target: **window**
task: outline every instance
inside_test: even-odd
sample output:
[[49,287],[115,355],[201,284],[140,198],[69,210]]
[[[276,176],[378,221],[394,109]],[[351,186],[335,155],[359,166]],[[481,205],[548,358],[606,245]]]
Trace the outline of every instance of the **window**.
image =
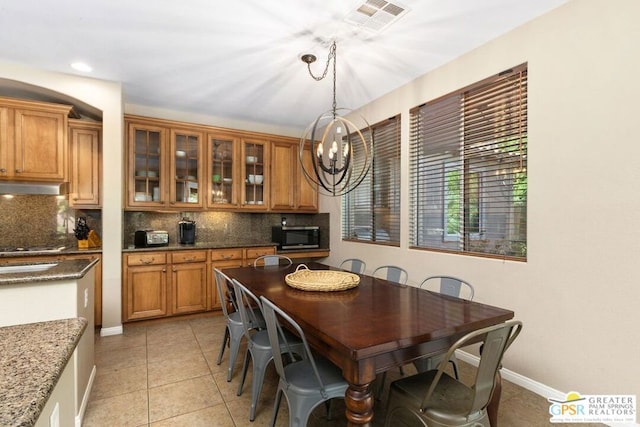
[[[343,240],[358,241],[364,241],[399,246],[400,240],[400,115],[372,126],[373,152],[371,168],[365,178],[357,188],[342,197],[343,226],[342,231]],[[362,153],[357,151],[354,146],[354,160],[362,159]]]
[[411,110],[410,160],[410,247],[526,260],[527,182],[527,74],[526,64],[504,72],[462,90],[417,107]]

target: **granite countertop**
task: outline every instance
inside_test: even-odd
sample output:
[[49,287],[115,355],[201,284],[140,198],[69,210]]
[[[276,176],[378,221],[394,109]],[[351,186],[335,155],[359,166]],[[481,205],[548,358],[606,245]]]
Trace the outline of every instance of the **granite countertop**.
[[195,244],[185,245],[173,243],[166,246],[159,246],[140,248],[136,248],[130,247],[123,249],[123,252],[154,251],[167,251],[182,250],[205,249],[217,249],[240,248],[252,247],[271,246],[277,246],[277,243],[260,241],[245,241],[241,242],[235,241],[219,241],[215,242],[196,242]]
[[59,251],[26,251],[4,252],[0,253],[0,258],[32,257],[52,256],[63,255],[91,254],[98,254],[102,253],[102,248],[78,249],[77,246],[71,246]]
[[76,318],[4,327],[0,328],[0,426],[31,426],[35,424],[56,384],[87,326],[87,320],[83,318]]
[[53,267],[39,271],[17,272],[5,272],[0,275],[0,286],[5,285],[10,285],[33,282],[44,282],[75,279],[82,278],[99,260],[78,259],[80,260],[67,260],[57,261],[49,263],[45,262],[7,264],[0,266],[0,272],[4,267],[21,266],[29,266],[31,267],[40,265],[55,264]]

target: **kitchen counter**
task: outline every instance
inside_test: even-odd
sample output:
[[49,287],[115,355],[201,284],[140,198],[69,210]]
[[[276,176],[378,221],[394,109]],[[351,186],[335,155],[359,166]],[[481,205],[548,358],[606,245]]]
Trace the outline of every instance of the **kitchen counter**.
[[72,356],[75,349],[88,324],[87,320],[83,318],[66,319],[4,327],[0,328],[0,426],[31,426],[35,424],[66,365]]
[[136,248],[130,247],[123,249],[124,253],[143,251],[164,251],[162,250],[171,251],[180,250],[203,249],[217,249],[240,248],[255,247],[274,246],[278,245],[276,243],[260,241],[262,242],[255,241],[233,242],[224,242],[221,241],[217,242],[198,242],[189,245],[185,244],[178,244],[174,243],[167,246],[158,246],[142,248]]
[[24,251],[4,252],[0,253],[0,259],[10,258],[25,257],[31,257],[54,256],[61,255],[96,254],[102,254],[102,248],[79,249],[75,246],[69,247],[59,251]]
[[[87,272],[98,262],[97,258],[93,260],[83,259],[77,260],[68,260],[56,261],[54,266],[42,271],[36,271],[9,273],[4,273],[0,274],[0,286],[5,285],[12,285],[21,283],[40,282],[45,282],[78,279],[84,277]],[[6,266],[35,266],[50,263],[44,262],[36,262],[32,263],[6,264]]]

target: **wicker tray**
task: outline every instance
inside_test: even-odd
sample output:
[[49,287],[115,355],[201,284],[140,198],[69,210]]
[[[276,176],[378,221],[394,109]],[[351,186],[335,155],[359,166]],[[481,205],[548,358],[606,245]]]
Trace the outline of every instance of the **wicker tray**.
[[308,291],[319,291],[323,292],[347,290],[358,286],[360,279],[358,275],[352,273],[340,271],[324,270],[310,270],[306,265],[302,264],[297,267],[296,272],[288,274],[285,278],[286,283],[290,286],[297,289]]

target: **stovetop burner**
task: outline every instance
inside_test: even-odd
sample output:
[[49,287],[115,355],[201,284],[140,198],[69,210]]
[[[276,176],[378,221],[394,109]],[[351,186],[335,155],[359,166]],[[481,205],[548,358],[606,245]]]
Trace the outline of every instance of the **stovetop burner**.
[[21,252],[59,252],[65,249],[65,246],[58,246],[54,247],[50,246],[33,246],[31,247],[0,247],[0,254],[12,253]]

